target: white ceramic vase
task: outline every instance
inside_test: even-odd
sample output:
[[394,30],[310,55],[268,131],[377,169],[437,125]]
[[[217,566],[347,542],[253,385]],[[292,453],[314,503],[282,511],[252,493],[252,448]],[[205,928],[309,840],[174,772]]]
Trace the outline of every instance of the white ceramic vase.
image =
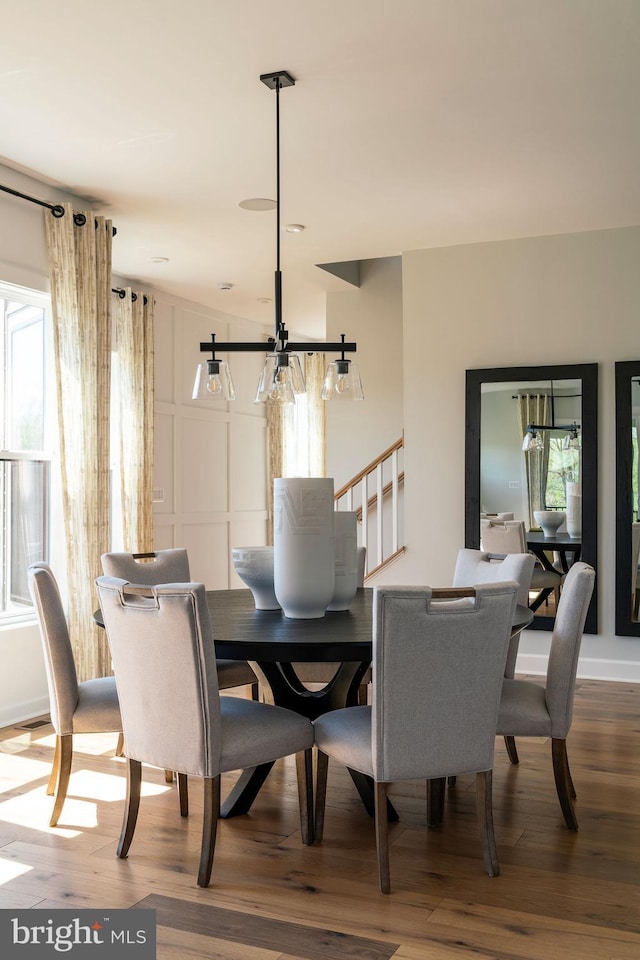
[[274,546],[232,547],[232,559],[235,571],[252,592],[257,610],[278,610],[280,606],[274,592]]
[[357,591],[358,583],[357,513],[349,511],[337,511],[334,516],[335,544],[335,584],[333,598],[327,607],[327,611],[348,611]]
[[286,616],[293,619],[311,619],[323,617],[333,597],[335,584],[334,505],[334,484],[332,478],[275,478],[274,483],[274,593]]
[[567,504],[567,531],[570,537],[576,539],[580,539],[582,535],[582,501],[581,482],[567,482],[566,486]]

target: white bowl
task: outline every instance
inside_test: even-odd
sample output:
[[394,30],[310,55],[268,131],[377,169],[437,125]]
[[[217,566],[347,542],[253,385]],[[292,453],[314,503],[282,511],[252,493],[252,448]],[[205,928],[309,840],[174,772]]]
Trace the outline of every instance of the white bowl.
[[274,571],[273,546],[232,547],[232,558],[235,571],[252,592],[257,610],[279,610],[280,606],[274,592]]
[[555,537],[559,528],[564,522],[566,515],[565,511],[534,511],[534,519],[540,526],[545,536],[551,538]]

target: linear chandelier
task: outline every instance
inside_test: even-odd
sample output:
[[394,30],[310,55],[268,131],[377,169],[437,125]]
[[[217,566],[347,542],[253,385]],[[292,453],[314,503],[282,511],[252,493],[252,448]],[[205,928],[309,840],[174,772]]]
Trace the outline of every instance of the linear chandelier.
[[291,342],[282,315],[282,277],[280,265],[280,132],[279,99],[280,89],[295,85],[295,80],[286,70],[260,75],[261,82],[276,93],[276,259],[274,304],[275,310],[275,334],[265,342],[217,342],[213,333],[210,342],[200,342],[200,352],[211,352],[211,358],[198,364],[192,399],[210,398],[224,400],[237,399],[228,362],[216,357],[216,352],[236,352],[259,351],[267,354],[255,397],[255,403],[291,404],[295,402],[295,396],[305,392],[305,384],[299,356],[295,352],[340,352],[340,358],[329,363],[325,375],[321,396],[325,400],[334,398],[343,400],[364,399],[359,372],[355,363],[345,357],[346,353],[356,352],[356,342],[347,342],[343,333],[340,342],[317,341]]
[[527,425],[521,449],[525,452],[529,452],[543,448],[543,438],[539,435],[540,431],[547,431],[566,432],[562,445],[563,450],[578,449],[580,445],[578,434],[580,427],[575,420],[567,425],[556,425],[555,418],[555,403],[553,381],[550,381],[551,424],[539,424],[531,423]]

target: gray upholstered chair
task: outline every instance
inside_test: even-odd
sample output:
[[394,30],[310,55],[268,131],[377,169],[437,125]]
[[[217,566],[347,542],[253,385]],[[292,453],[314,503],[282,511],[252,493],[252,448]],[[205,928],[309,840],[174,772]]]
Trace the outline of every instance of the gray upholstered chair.
[[47,788],[47,795],[55,795],[49,826],[56,826],[62,811],[68,789],[73,757],[73,735],[79,733],[120,733],[116,753],[122,753],[122,726],[115,680],[113,676],[79,682],[65,616],[57,582],[51,569],[45,562],[37,562],[28,567],[28,583],[38,620],[43,648],[49,695],[51,720],[56,736],[53,765]]
[[[423,779],[443,785],[446,777],[466,773],[476,773],[478,815],[486,870],[490,877],[499,873],[492,818],[491,788],[497,714],[517,590],[515,581],[465,589],[433,591],[428,587],[387,587],[375,589],[374,604],[372,706],[349,707],[325,714],[313,722],[318,753],[315,839],[320,840],[323,834],[328,758],[332,757],[352,769],[373,778],[375,785],[375,825],[380,891],[386,894],[390,891],[387,809],[387,787],[393,781]],[[462,599],[440,602],[454,596]]]
[[[532,554],[519,552],[505,555],[502,559],[494,558],[493,555],[479,550],[461,549],[457,555],[452,584],[454,587],[471,586],[476,584],[509,580],[513,580],[518,584],[517,603],[523,606],[528,607],[529,591],[534,568],[535,559]],[[516,633],[511,637],[505,670],[505,676],[514,677],[520,634]]]
[[[164,583],[185,583],[191,581],[187,548],[170,548],[147,554],[137,554],[121,552],[104,553],[101,558],[103,571],[106,576],[120,578],[136,584],[154,585]],[[252,699],[258,699],[258,681],[248,662],[217,659],[219,689],[227,689],[238,686],[251,685]]]
[[313,727],[308,719],[286,709],[243,698],[220,696],[210,619],[203,584],[169,584],[146,587],[147,596],[132,592],[132,586],[122,579],[100,577],[96,583],[111,652],[121,706],[128,771],[128,792],[117,855],[126,858],[135,830],[141,793],[141,767],[143,763],[178,771],[178,777],[192,775],[204,778],[204,814],[198,885],[207,886],[210,880],[220,806],[220,779],[223,772],[254,767],[296,753],[303,843],[313,843],[313,825],[311,813]]
[[[491,554],[502,555],[519,552],[523,553],[530,552],[527,547],[524,522],[512,520],[490,520],[484,519],[480,521],[481,546],[482,550]],[[539,561],[535,561],[531,579],[531,590],[539,593],[543,590],[549,589],[554,591],[557,606],[560,595],[560,589],[563,579],[563,575],[556,571],[544,569]]]
[[[578,660],[585,621],[595,582],[595,573],[591,565],[578,561],[572,565],[566,577],[554,623],[545,685],[517,679],[504,679],[497,725],[497,733],[512,738],[518,736],[551,737],[554,776],[558,796],[567,827],[572,830],[579,829],[574,807],[575,793],[567,757],[566,741],[572,722],[574,693]],[[513,759],[510,752],[512,762],[518,763],[517,753]]]

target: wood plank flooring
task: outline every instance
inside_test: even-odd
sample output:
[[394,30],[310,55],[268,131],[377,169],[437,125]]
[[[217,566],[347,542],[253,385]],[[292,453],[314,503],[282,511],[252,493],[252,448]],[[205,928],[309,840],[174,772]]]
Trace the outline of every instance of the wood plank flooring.
[[[439,829],[426,829],[424,783],[396,785],[391,794],[401,821],[390,826],[392,895],[378,894],[373,828],[344,769],[330,764],[324,841],[311,848],[301,846],[294,760],[277,762],[250,815],[220,823],[211,887],[203,890],[195,885],[201,836],[202,791],[199,781],[190,782],[190,817],[179,817],[176,786],[165,784],[163,771],[146,767],[140,817],[128,860],[115,858],[125,791],[125,763],[114,756],[115,735],[77,737],[69,795],[58,828],[47,827],[51,801],[45,794],[54,742],[50,725],[0,729],[0,908],[149,906],[157,911],[158,959],[175,960],[481,960],[639,960],[640,949],[640,685],[579,680],[569,748],[580,829],[575,835],[565,828],[554,788],[549,742],[542,739],[519,739],[520,767],[509,766],[501,739],[497,741],[494,777],[494,811],[501,875],[493,879],[485,875],[475,817],[475,792],[472,778],[461,778],[447,793],[444,822]],[[234,778],[225,778],[225,793]]]

